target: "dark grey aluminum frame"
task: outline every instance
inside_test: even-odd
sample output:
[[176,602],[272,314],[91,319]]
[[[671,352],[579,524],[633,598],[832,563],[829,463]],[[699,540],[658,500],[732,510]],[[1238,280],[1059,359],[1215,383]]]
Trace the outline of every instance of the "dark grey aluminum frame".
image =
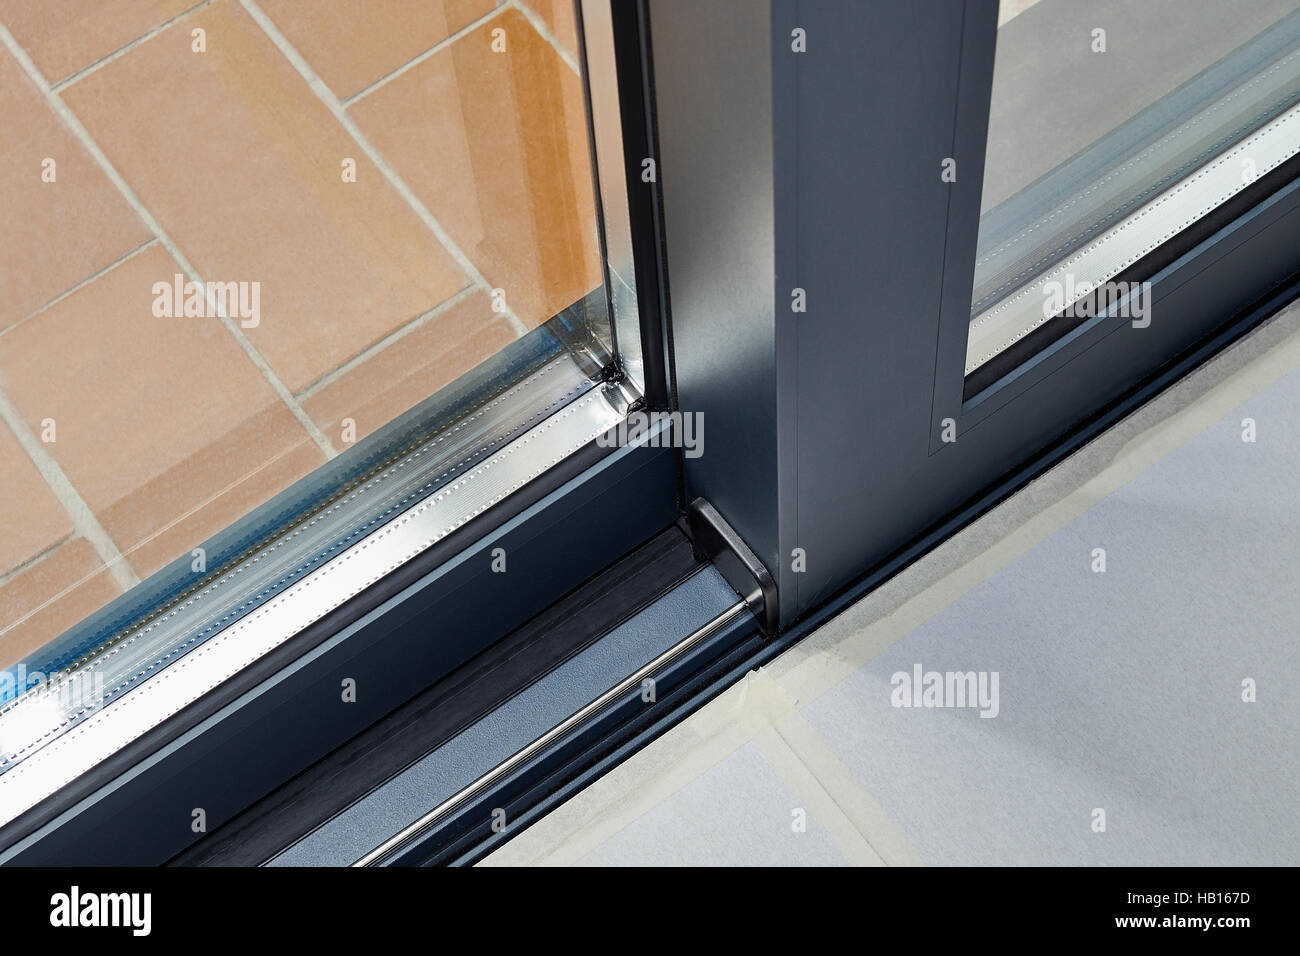
[[[903,4],[758,0],[741,5],[714,0],[655,0],[649,5],[678,390],[682,411],[704,413],[710,438],[706,455],[684,462],[686,495],[710,500],[775,575],[786,627],[853,581],[871,573],[989,495],[1009,494],[1031,463],[1128,397],[1300,272],[1300,198],[1293,169],[1189,238],[1171,240],[1167,260],[1152,266],[1153,323],[1142,330],[1116,317],[1083,325],[975,396],[962,397],[997,17],[997,0],[916,0]],[[941,163],[956,158],[957,182],[941,181]],[[806,312],[791,311],[794,289],[805,291]],[[942,423],[954,419],[957,441],[942,442]],[[795,30],[801,30],[807,52],[793,50]],[[796,548],[807,569],[795,571]]]
[[[533,484],[448,537],[364,593],[13,822],[2,832],[0,864],[152,865],[166,861],[203,835],[192,830],[192,809],[202,807],[209,831],[391,710],[671,522],[676,514],[674,461],[670,448],[602,448],[593,443]],[[493,548],[507,549],[511,574],[491,573]],[[341,703],[340,688],[344,676],[356,680],[356,703]],[[439,622],[438,640],[430,640],[431,621]]]

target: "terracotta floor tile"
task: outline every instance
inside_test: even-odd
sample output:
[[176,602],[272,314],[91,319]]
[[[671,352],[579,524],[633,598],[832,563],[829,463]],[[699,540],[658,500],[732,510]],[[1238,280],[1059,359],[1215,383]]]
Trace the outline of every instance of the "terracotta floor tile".
[[51,547],[69,534],[73,528],[70,518],[6,424],[0,422],[0,474],[3,478],[3,492],[0,496],[0,577]]
[[[379,173],[280,52],[241,7],[219,0],[189,17],[67,89],[63,97],[205,280],[261,282],[261,322],[247,333],[292,390],[297,391],[464,286],[466,280],[433,235]],[[207,53],[191,53],[191,28],[205,29]],[[357,183],[342,182],[343,159],[357,160]]]
[[88,542],[81,538],[75,538],[62,544],[49,555],[0,586],[0,668],[10,667],[119,595],[121,591]]
[[[10,234],[0,260],[0,386],[32,430],[53,417],[59,438],[48,449],[133,568],[142,578],[257,507],[325,459],[218,319],[154,317],[154,286],[181,271],[164,247],[154,246],[109,269],[151,235],[8,55],[0,49],[1,207],[9,214]],[[260,282],[261,323],[246,331],[291,390],[300,391],[468,284],[455,262],[246,12],[231,0],[216,0],[66,88],[61,96],[205,280]],[[533,327],[600,284],[600,267],[580,80],[521,13],[509,9],[359,102],[352,114],[524,322]],[[0,667],[16,662],[121,592],[9,431],[0,423],[0,529]],[[513,326],[477,290],[311,393],[304,407],[339,448],[344,417],[365,437],[514,340]],[[369,0],[363,5],[261,0],[263,8],[336,93],[347,98],[492,10],[495,0]],[[188,9],[199,0],[0,0],[0,17],[51,82],[73,74]],[[573,51],[577,39],[568,0],[529,0],[559,43]],[[40,183],[41,159],[58,161],[56,184]],[[345,183],[340,175],[344,157],[357,161],[357,183]],[[51,300],[105,268],[105,274],[33,316]],[[206,30],[207,52],[192,53],[190,30]],[[507,52],[493,54],[491,30],[506,29]]]
[[[350,110],[360,126],[492,284],[505,290],[507,302],[524,322],[533,327],[598,286],[601,278],[584,104],[579,78],[518,11],[509,9],[356,103]],[[493,29],[506,30],[506,53],[492,52]]]
[[576,15],[573,0],[527,0],[527,4],[543,19],[551,33],[567,52],[577,58],[578,48]]
[[58,440],[48,448],[133,568],[143,576],[190,549],[322,462],[323,455],[216,318],[155,318],[152,313],[154,282],[169,281],[177,270],[172,258],[157,246],[122,264],[0,338],[0,376],[11,400],[34,430],[42,418],[55,418]]
[[490,299],[483,293],[474,293],[322,388],[303,403],[306,411],[338,446],[343,418],[354,420],[357,440],[388,423],[508,344],[516,335],[500,313],[492,313]]
[[[0,47],[0,196],[5,219],[5,236],[0,245],[0,331],[8,327],[150,238],[147,229],[57,116],[8,52]],[[42,182],[44,159],[54,159],[54,182]]]
[[492,10],[496,0],[427,0],[418,4],[407,0],[368,0],[364,3],[305,3],[301,0],[261,0],[260,6],[338,97],[348,98]]
[[155,27],[197,5],[198,0],[40,0],[0,0],[0,18],[52,85],[123,47]]

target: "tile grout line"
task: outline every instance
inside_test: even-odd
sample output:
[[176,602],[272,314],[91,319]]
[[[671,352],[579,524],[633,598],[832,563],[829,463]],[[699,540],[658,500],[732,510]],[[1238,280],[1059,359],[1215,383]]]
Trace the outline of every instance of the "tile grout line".
[[75,531],[60,539],[6,572],[0,575],[0,588],[7,586],[27,571],[42,564],[47,560],[63,545],[75,539]]
[[[26,74],[42,93],[51,107],[117,188],[123,197],[185,273],[192,282],[206,286],[197,271],[112,164],[78,119],[51,87],[29,56],[4,25],[0,22],[0,41],[18,61]],[[221,322],[235,339],[277,395],[330,460],[338,454],[329,440],[293,398],[292,394],[266,359],[223,309],[215,309]],[[215,306],[215,300],[209,292],[209,307]]]
[[552,33],[549,26],[535,10],[520,0],[508,0],[505,4],[497,9],[515,8],[531,24],[536,31],[554,50],[572,71],[581,78],[582,72],[574,54],[569,53]]
[[54,297],[7,328],[0,331],[0,337],[6,335],[52,308],[61,302],[147,250],[159,241],[155,235],[107,265]]
[[298,442],[273,454],[254,468],[240,475],[185,512],[176,516],[131,547],[126,553],[133,554],[145,547],[205,508],[213,504],[245,482],[253,478],[300,449],[305,445],[308,439],[302,437]]
[[[104,571],[96,571],[73,582],[44,601],[29,610],[21,616],[0,626],[0,640],[2,640],[13,631],[47,609],[56,605],[64,598],[71,594],[79,587],[88,581],[92,580],[95,575]],[[5,669],[0,667],[0,671]]]
[[386,85],[411,69],[450,46],[455,41],[476,30],[509,9],[514,9],[520,12],[541,37],[550,45],[572,71],[581,76],[580,66],[560,43],[537,13],[515,0],[502,0],[492,10],[443,39],[361,90],[340,101],[344,109],[350,109],[355,103]]
[[346,110],[358,101],[381,88],[408,71],[449,46],[455,41],[479,28],[500,14],[506,7],[497,7],[488,13],[473,21],[373,82],[358,92],[340,101],[342,108]]
[[[127,551],[125,556],[135,553],[208,505],[218,500],[241,483],[286,457],[311,439],[304,437],[296,445],[281,451],[249,473],[233,481],[184,514],[178,516],[140,541]],[[0,627],[0,640],[10,631],[54,604],[84,583],[91,580],[103,571],[96,569],[84,575],[29,611],[21,617]],[[59,547],[75,538],[75,532],[0,578],[0,588],[21,573],[43,562]]]
[[50,453],[33,433],[6,393],[0,387],[0,419],[5,422],[69,516],[75,529],[88,541],[122,588],[128,590],[140,581],[127,563],[107,532]]
[[479,286],[471,283],[437,305],[421,313],[397,329],[376,341],[294,394],[298,402],[304,402],[341,377],[382,352],[409,334],[426,325],[429,321],[463,301],[475,292],[480,291]]
[[[462,270],[476,283],[490,295],[493,288],[478,269],[454,241],[446,230],[368,139],[348,114],[338,98],[315,72],[305,59],[280,31],[254,0],[240,0],[241,5],[258,24],[266,35],[280,50],[386,179],[431,231]],[[509,320],[517,335],[521,337],[530,331],[506,302],[501,313]]]
[[59,93],[89,75],[90,75],[156,36],[178,21],[209,5],[214,0],[201,0],[201,1],[151,29],[117,49],[51,85],[52,91]]
[[[35,617],[43,611],[60,603],[62,599],[73,593],[78,588],[109,569],[95,569],[83,575],[29,610],[21,616],[0,626],[0,640],[15,629]],[[64,538],[61,544],[68,544],[75,540],[75,535]],[[42,562],[32,561],[23,567],[27,569]],[[8,578],[0,582],[0,587],[10,582]],[[122,586],[123,591],[129,590],[130,586]]]

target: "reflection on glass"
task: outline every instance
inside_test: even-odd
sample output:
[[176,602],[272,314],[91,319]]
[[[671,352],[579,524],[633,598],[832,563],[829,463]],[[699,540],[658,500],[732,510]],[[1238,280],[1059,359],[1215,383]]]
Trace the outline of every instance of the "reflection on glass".
[[[103,4],[89,0],[50,5],[0,0],[0,204],[7,211],[0,280],[0,668],[15,665],[87,615],[157,572],[206,573],[205,541],[284,490],[601,287],[600,249],[572,3],[535,0],[500,8],[491,0],[320,2],[277,0]],[[601,294],[570,313],[564,327],[599,353],[612,340]],[[482,397],[528,371],[539,350],[520,346],[478,376],[473,393]]]
[[987,384],[1088,319],[1099,303],[1144,322],[1141,278],[1128,271],[1156,247],[1279,166],[1300,150],[1300,117],[1291,120],[1300,97],[1300,8],[1296,0],[1142,0],[1096,0],[1003,0],[998,33],[966,370]]

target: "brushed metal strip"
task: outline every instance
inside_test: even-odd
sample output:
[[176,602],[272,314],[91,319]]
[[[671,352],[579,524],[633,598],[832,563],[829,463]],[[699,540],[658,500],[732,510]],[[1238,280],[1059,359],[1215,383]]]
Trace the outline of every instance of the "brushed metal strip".
[[[0,708],[0,775],[6,772],[53,739],[193,649],[286,586],[383,525],[504,444],[532,418],[549,408],[558,409],[595,385],[594,380],[566,352],[452,426],[396,458],[374,474],[181,601],[104,646],[59,678],[47,674],[46,680]],[[46,711],[43,729],[34,715]],[[64,700],[61,706],[49,699],[56,695]]]
[[[1076,291],[1063,297],[1063,306],[1067,309],[1087,296],[1089,290],[1108,281],[1263,176],[1300,152],[1300,106],[1295,106],[1164,192],[1077,252],[1047,270],[971,321],[964,373],[969,374],[1059,313],[1045,314],[1045,303],[1055,288]],[[1253,163],[1252,175],[1247,175],[1247,163]]]
[[50,726],[62,732],[0,776],[0,823],[11,820],[310,625],[442,538],[596,438],[618,422],[626,412],[623,395],[617,388],[599,387],[589,391],[365,537],[112,701],[69,728],[60,704],[59,685],[47,687],[42,693],[25,695],[4,713],[0,740],[23,740],[49,733]]
[[638,689],[643,680],[664,668],[747,611],[749,605],[742,598],[682,640],[635,671],[478,778],[353,863],[354,867],[370,866],[381,862],[412,841],[450,812],[484,791],[494,783],[561,740],[619,698]]

